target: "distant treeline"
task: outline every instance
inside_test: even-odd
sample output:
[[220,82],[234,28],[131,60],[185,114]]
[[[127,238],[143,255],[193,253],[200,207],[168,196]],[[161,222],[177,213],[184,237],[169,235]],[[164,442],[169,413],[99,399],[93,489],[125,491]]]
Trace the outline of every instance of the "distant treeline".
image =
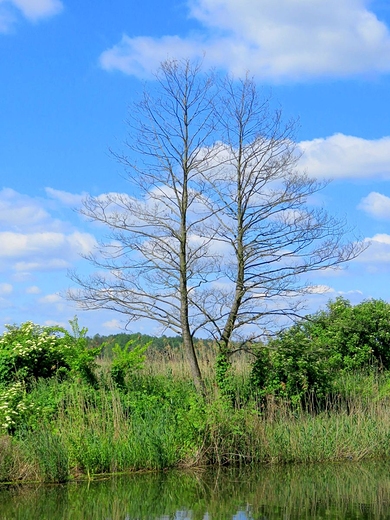
[[[140,333],[117,333],[119,334],[103,335],[98,334],[88,338],[89,347],[99,347],[103,345],[100,356],[101,357],[112,358],[112,348],[117,344],[123,348],[128,344],[143,346],[150,343],[150,349],[162,352],[166,350],[179,350],[182,346],[182,336],[167,336],[163,335],[159,337],[149,335]],[[206,350],[212,349],[214,344],[213,340],[195,339],[194,341],[196,347]]]

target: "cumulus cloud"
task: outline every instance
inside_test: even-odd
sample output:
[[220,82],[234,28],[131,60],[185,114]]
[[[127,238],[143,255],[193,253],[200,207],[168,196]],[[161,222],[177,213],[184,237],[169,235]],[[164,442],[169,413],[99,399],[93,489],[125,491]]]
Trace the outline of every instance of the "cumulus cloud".
[[8,232],[0,232],[0,242],[3,246],[0,250],[0,258],[19,258],[27,255],[32,256],[41,254],[46,258],[54,252],[61,253],[64,257],[73,258],[75,254],[83,253],[87,253],[92,249],[95,244],[95,239],[89,234],[76,231],[69,235],[66,235],[62,233],[46,232],[28,234]]
[[119,330],[123,328],[123,327],[118,319],[112,319],[104,322],[103,325],[104,328],[110,330]]
[[50,17],[57,14],[63,10],[63,3],[59,0],[7,0],[12,4],[18,8],[27,19],[34,21],[43,18]]
[[0,233],[0,242],[3,246],[0,250],[0,271],[2,267],[5,271],[11,268],[12,271],[19,273],[37,271],[49,272],[55,270],[64,270],[70,267],[75,260],[77,260],[80,254],[87,254],[92,250],[96,243],[95,238],[89,234],[76,231],[68,235],[61,233],[56,233],[46,232],[29,234],[6,232]]
[[64,191],[58,190],[48,187],[46,187],[45,190],[46,194],[51,198],[57,200],[65,206],[72,207],[80,207],[82,200],[86,198],[88,194],[84,192],[80,194],[75,194]]
[[44,325],[50,327],[61,327],[66,328],[68,324],[67,323],[63,321],[53,320],[45,320],[43,324]]
[[242,75],[248,70],[265,80],[278,81],[287,79],[298,80],[324,76],[343,77],[370,72],[388,72],[390,68],[390,35],[388,27],[369,9],[369,0],[328,1],[318,0],[281,0],[277,2],[272,0],[188,0],[189,15],[199,23],[201,29],[182,38],[176,35],[167,35],[160,38],[153,38],[147,35],[134,37],[124,35],[119,43],[102,53],[100,60],[101,66],[108,71],[113,69],[141,77],[147,75],[165,58],[186,58],[201,57],[206,53],[205,63],[227,69],[231,72]]
[[167,36],[157,40],[150,37],[141,37],[131,38],[123,34],[121,41],[116,45],[102,53],[100,57],[100,63],[103,69],[108,70],[119,70],[127,74],[139,77],[143,77],[151,75],[158,67],[161,62],[174,57],[184,57],[190,59],[195,59],[199,57],[199,50],[204,45],[200,42],[196,45],[191,41],[187,41],[183,40],[177,36]]
[[15,22],[15,18],[11,12],[7,9],[5,7],[2,3],[2,1],[0,0],[0,33],[7,33]]
[[329,286],[325,285],[314,285],[308,288],[308,293],[311,294],[325,294],[334,293],[335,291],[334,289]]
[[59,14],[63,9],[63,3],[59,0],[0,0],[0,32],[6,33],[10,30],[17,19],[18,15],[23,17],[32,22],[36,22],[43,19]]
[[19,193],[9,188],[5,188],[0,191],[0,226],[3,228],[7,227],[14,230],[25,229],[32,230],[50,226],[53,229],[54,220],[43,206],[41,201]]
[[[21,282],[24,278],[24,274],[38,271],[45,272],[68,269],[81,255],[88,254],[96,244],[96,238],[89,233],[78,229],[69,222],[53,217],[53,211],[49,211],[51,203],[46,199],[34,198],[6,188],[0,191],[0,271],[11,274]],[[49,194],[61,201],[66,208],[69,203],[79,199],[79,195],[75,195],[73,199],[71,194],[54,190]],[[69,216],[73,217],[74,213],[70,211]]]
[[387,269],[390,264],[390,235],[385,233],[375,234],[372,238],[365,239],[370,245],[365,251],[354,260],[354,262],[359,262],[369,264],[371,272],[376,272],[385,268]]
[[13,270],[19,274],[17,278],[19,281],[23,280],[24,276],[34,271],[41,271],[47,273],[51,271],[61,270],[65,270],[71,266],[70,262],[62,259],[47,259],[43,258],[36,261],[24,261],[16,262],[12,267]]
[[338,133],[330,137],[314,139],[310,141],[303,141],[299,143],[299,148],[303,153],[299,166],[306,169],[310,175],[320,178],[363,178],[390,179],[390,137],[387,136],[376,140],[370,140]]
[[39,303],[51,304],[61,302],[63,301],[60,295],[56,293],[52,294],[49,294],[41,298],[38,299]]
[[360,209],[372,216],[379,219],[390,219],[390,198],[384,195],[377,192],[371,192],[367,197],[363,198],[357,208]]

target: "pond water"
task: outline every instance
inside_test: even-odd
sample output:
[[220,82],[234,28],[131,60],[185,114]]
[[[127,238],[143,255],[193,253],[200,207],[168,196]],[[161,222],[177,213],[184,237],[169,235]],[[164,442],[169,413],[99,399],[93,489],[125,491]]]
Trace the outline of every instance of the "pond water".
[[0,520],[7,520],[66,520],[141,520],[145,519],[162,520],[205,520],[228,519],[234,520],[313,519],[390,519],[390,462],[351,463],[345,464],[298,466],[263,466],[254,468],[186,471],[171,471],[157,474],[153,473],[134,474],[86,483],[73,483],[65,485],[53,485],[0,487]]

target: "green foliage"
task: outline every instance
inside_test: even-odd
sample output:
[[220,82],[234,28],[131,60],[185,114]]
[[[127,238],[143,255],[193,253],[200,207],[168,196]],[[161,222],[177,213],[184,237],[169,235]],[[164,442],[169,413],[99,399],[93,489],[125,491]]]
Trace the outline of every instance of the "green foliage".
[[228,354],[228,350],[220,347],[218,354],[217,353],[215,364],[216,380],[218,387],[220,390],[222,395],[232,400],[234,396],[233,379],[232,368],[232,364]]
[[97,380],[95,372],[96,366],[96,359],[101,351],[101,345],[94,348],[89,347],[89,342],[87,336],[88,329],[84,328],[80,329],[77,318],[76,316],[74,319],[69,321],[72,329],[72,335],[66,329],[58,329],[63,335],[62,341],[65,348],[66,358],[67,361],[73,374],[77,374],[83,380],[92,386],[97,387]]
[[266,394],[267,390],[267,385],[269,378],[270,372],[272,365],[270,349],[266,345],[261,345],[259,349],[256,352],[256,358],[252,366],[250,378],[250,386],[254,389],[257,394]]
[[295,327],[283,332],[275,339],[270,341],[268,345],[260,350],[253,365],[251,379],[261,396],[272,395],[290,400],[294,404],[311,401],[313,397],[317,400],[324,399],[330,390],[333,377],[324,354],[324,350],[311,342],[299,327]]
[[30,322],[27,322],[19,326],[6,326],[7,330],[0,339],[0,383],[5,384],[13,383],[19,381],[27,383],[34,379],[52,377],[61,369],[66,371],[70,370],[70,366],[68,362],[63,342],[60,336],[60,330],[55,328],[45,327],[41,327]]
[[[37,409],[30,410],[17,431],[10,436],[0,436],[0,480],[23,479],[46,481],[64,481],[70,476],[93,476],[97,473],[149,469],[162,469],[179,465],[234,464],[263,462],[310,462],[367,457],[389,457],[390,417],[388,413],[388,378],[384,373],[375,378],[372,373],[359,377],[349,373],[340,378],[339,384],[345,384],[344,401],[329,402],[325,412],[307,414],[303,406],[292,409],[286,399],[270,401],[276,406],[265,407],[261,414],[255,401],[249,401],[234,409],[229,400],[220,395],[203,400],[195,390],[192,382],[166,375],[158,376],[143,372],[136,372],[123,389],[103,384],[96,390],[88,384],[70,380],[42,379],[26,395],[26,399],[38,404]],[[44,411],[46,400],[49,406]],[[34,423],[33,429],[27,426]]]
[[90,349],[87,344],[86,329],[80,329],[76,318],[70,322],[72,329],[72,334],[60,327],[44,327],[28,322],[19,325],[6,326],[7,330],[0,338],[0,430],[7,432],[16,432],[21,426],[34,428],[38,426],[43,419],[50,419],[56,409],[58,402],[54,397],[61,394],[51,393],[38,403],[33,397],[40,393],[33,392],[40,380],[55,380],[59,382],[72,378],[97,387],[97,379],[95,373],[95,359],[101,348]]
[[201,443],[202,426],[204,422],[204,414],[201,401],[190,382],[177,382],[165,377],[145,376],[138,373],[128,383],[124,389],[103,387],[89,395],[86,387],[74,388],[64,404],[64,411],[54,423],[60,432],[66,432],[72,466],[88,474],[146,468],[162,469],[176,464],[196,451]]
[[0,482],[10,482],[13,476],[12,474],[13,464],[13,455],[12,438],[8,436],[0,436]]
[[76,319],[71,321],[72,333],[60,328],[40,327],[31,323],[10,327],[0,339],[0,440],[5,445],[0,460],[0,480],[20,473],[14,468],[28,466],[28,476],[48,481],[65,481],[70,475],[152,468],[165,468],[181,464],[228,464],[245,462],[338,460],[354,452],[358,458],[361,453],[388,454],[389,424],[387,411],[390,384],[387,369],[389,365],[389,304],[382,301],[370,300],[354,307],[346,300],[339,298],[322,311],[280,333],[265,345],[259,345],[249,382],[245,372],[234,373],[229,353],[220,349],[216,359],[215,374],[210,374],[209,389],[217,382],[220,391],[203,399],[196,391],[192,383],[168,368],[166,372],[143,369],[149,344],[135,337],[123,344],[110,345],[112,362],[104,361],[107,377],[95,377],[95,359],[102,347],[91,348],[86,329],[80,329]]
[[23,323],[19,326],[13,325],[6,325],[7,330],[0,339],[0,384],[9,384],[22,381],[28,387],[35,381],[41,378],[47,379],[55,376],[62,378],[72,373],[77,375],[93,384],[96,380],[93,372],[95,367],[95,359],[101,348],[87,349],[86,329],[80,329],[76,318],[70,322],[74,333],[71,335],[66,329],[59,327],[43,327],[30,322]]
[[21,381],[17,381],[7,386],[0,387],[0,430],[7,432],[15,431],[19,425],[24,423],[28,415],[30,410],[34,408],[33,404],[28,402],[25,385]]
[[334,367],[346,370],[357,369],[374,365],[386,369],[390,369],[390,304],[383,301],[373,299],[364,301],[358,305],[353,306],[346,300],[338,297],[334,302],[330,302],[326,311],[314,316],[314,322],[318,321],[317,327],[313,327],[314,336],[317,340],[328,347],[330,351],[330,362]]
[[348,371],[372,367],[390,369],[390,304],[383,301],[373,299],[364,301],[356,306],[352,306],[349,301],[339,296],[335,301],[329,302],[326,310],[308,317],[307,321],[295,327],[300,327],[305,337],[318,347],[324,349],[330,366],[335,370]]
[[135,345],[135,340],[129,340],[124,347],[117,343],[112,349],[113,357],[111,365],[111,375],[112,379],[117,386],[121,388],[125,388],[126,378],[132,375],[137,370],[143,368],[146,358],[145,353],[151,343]]
[[375,368],[390,369],[390,305],[382,300],[367,300],[355,306],[340,296],[334,301],[329,302],[326,310],[314,314],[287,330],[280,333],[263,348],[259,352],[252,369],[251,382],[261,395],[270,394],[288,399],[296,403],[313,396],[317,399],[323,399],[331,390],[333,381],[339,372],[345,373],[365,369]]

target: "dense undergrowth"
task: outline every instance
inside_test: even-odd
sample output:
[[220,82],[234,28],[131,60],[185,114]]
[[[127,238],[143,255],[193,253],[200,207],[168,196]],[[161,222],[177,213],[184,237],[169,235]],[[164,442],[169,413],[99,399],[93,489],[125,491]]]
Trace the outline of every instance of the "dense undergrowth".
[[[72,335],[59,328],[44,328],[28,324],[9,328],[0,341],[0,482],[29,481],[64,482],[73,478],[91,478],[96,474],[217,464],[291,463],[388,458],[390,453],[390,375],[383,363],[373,362],[372,345],[365,349],[359,348],[355,330],[341,358],[334,346],[328,348],[333,364],[322,362],[328,327],[314,326],[315,320],[305,328],[291,329],[275,339],[278,349],[260,347],[254,362],[240,354],[226,369],[226,385],[218,387],[215,366],[209,350],[206,357],[198,351],[207,390],[207,397],[200,396],[193,386],[180,351],[160,352],[132,340],[125,348],[118,345],[111,349],[112,357],[97,359],[99,349],[89,349],[85,330],[80,330],[75,320]],[[333,326],[346,329],[332,316]],[[350,312],[349,307],[335,309],[339,313]],[[310,348],[306,348],[308,329],[311,336]],[[386,360],[387,351],[382,344],[380,352]],[[353,362],[354,348],[359,357]],[[330,317],[321,315],[322,322]]]
[[40,381],[29,394],[30,401],[41,404],[20,422],[13,432],[5,433],[0,437],[0,482],[26,480],[60,482],[76,477],[91,477],[96,474],[149,469],[160,469],[177,466],[195,466],[211,464],[227,464],[313,462],[336,460],[360,460],[364,458],[382,458],[390,456],[390,383],[387,378],[370,375],[356,374],[341,384],[337,399],[325,403],[321,411],[313,412],[271,399],[261,406],[255,401],[247,401],[240,406],[233,407],[224,397],[215,395],[206,402],[197,395],[190,383],[173,377],[145,373],[137,376],[125,390],[106,385],[95,389],[79,382]]

